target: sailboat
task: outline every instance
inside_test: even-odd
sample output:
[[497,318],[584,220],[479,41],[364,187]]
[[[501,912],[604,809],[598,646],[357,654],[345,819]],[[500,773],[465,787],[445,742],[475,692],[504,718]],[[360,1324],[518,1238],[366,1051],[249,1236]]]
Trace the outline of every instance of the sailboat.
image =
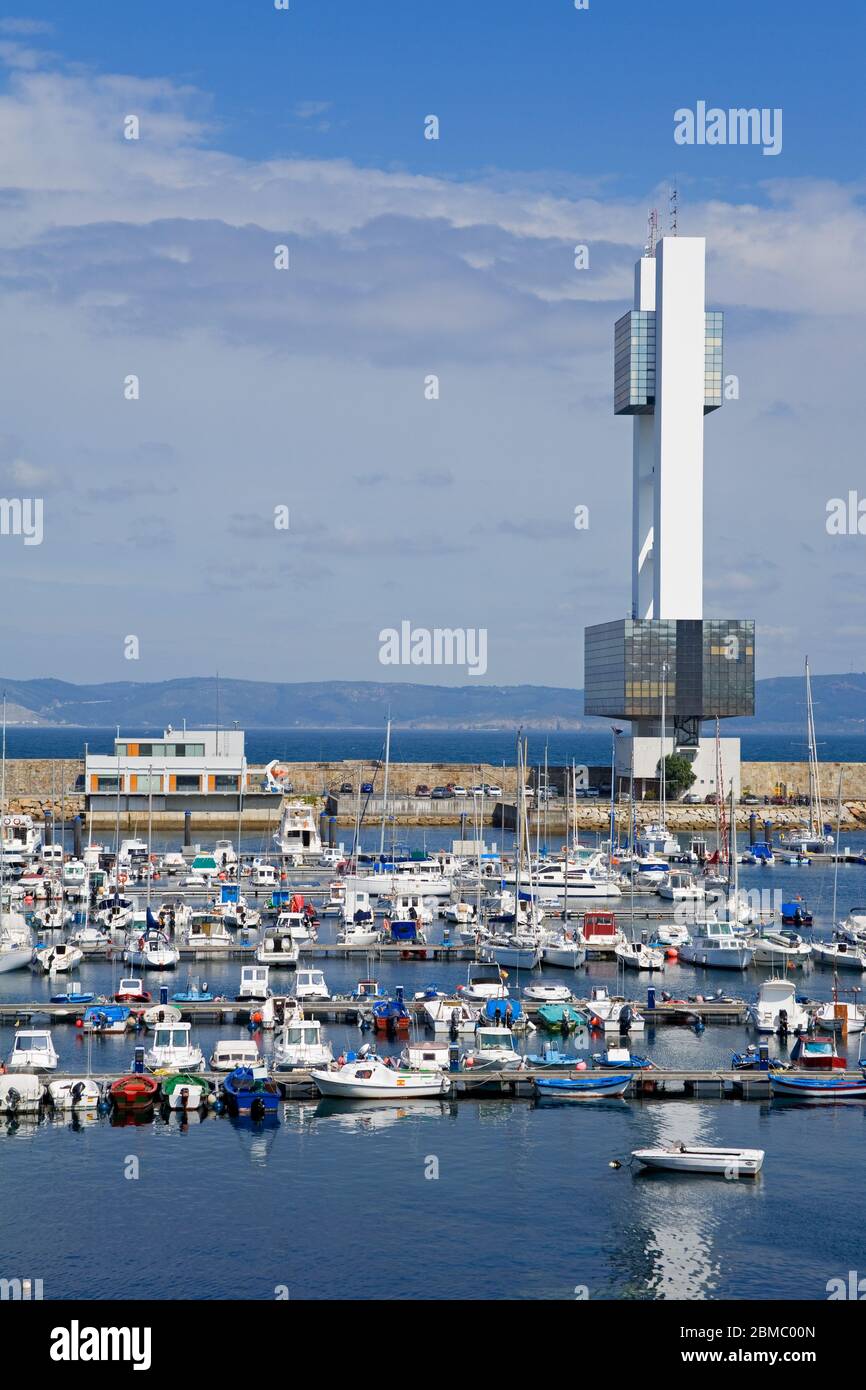
[[794,851],[798,854],[823,853],[834,844],[834,836],[825,828],[820,788],[820,766],[818,760],[809,663],[807,657],[805,663],[807,734],[809,765],[809,813],[808,834],[803,834],[802,830],[792,830],[781,836],[781,844],[785,849]]

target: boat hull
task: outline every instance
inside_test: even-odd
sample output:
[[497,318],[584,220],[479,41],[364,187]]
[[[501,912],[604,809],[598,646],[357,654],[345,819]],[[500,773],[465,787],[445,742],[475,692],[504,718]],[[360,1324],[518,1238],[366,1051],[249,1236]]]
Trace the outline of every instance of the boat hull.
[[623,1096],[632,1081],[632,1075],[614,1075],[601,1077],[590,1075],[568,1077],[535,1077],[534,1082],[537,1097],[541,1100],[573,1101],[603,1099]]
[[764,1158],[764,1150],[736,1149],[727,1150],[706,1148],[686,1149],[678,1150],[649,1149],[633,1151],[632,1157],[649,1170],[686,1174],[718,1175],[731,1179],[758,1175]]
[[852,1100],[866,1100],[866,1077],[858,1081],[840,1077],[829,1076],[819,1077],[799,1077],[770,1075],[771,1092],[774,1097],[829,1102]]

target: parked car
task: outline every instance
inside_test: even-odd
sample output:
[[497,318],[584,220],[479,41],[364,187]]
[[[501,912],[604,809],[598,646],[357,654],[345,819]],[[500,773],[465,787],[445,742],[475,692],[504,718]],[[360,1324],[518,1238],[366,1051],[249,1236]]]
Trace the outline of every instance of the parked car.
[[681,799],[683,803],[693,805],[701,804],[703,802],[703,798],[701,794],[697,792],[686,792]]
[[369,795],[373,793],[374,787],[372,782],[365,782],[361,784],[361,793],[364,794]]
[[714,805],[718,804],[718,794],[715,792],[710,792],[704,799],[704,804],[710,805]]
[[418,784],[415,789],[415,797],[426,797],[431,795],[430,787],[426,784]]
[[503,794],[502,788],[497,784],[492,784],[486,786],[486,794],[491,797],[501,797]]
[[748,794],[741,797],[741,804],[746,805],[760,805],[762,800],[757,796],[752,794]]
[[449,794],[453,797],[466,797],[467,793],[466,789],[460,785],[449,785]]
[[450,789],[444,786],[437,786],[432,789],[431,796],[432,799],[449,799],[451,795]]
[[350,782],[342,782],[339,789],[341,794],[352,794],[354,790],[353,784]]

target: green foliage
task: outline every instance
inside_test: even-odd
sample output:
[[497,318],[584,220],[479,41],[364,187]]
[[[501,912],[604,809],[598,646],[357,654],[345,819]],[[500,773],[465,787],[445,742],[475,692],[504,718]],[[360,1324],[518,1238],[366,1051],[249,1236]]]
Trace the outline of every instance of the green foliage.
[[[688,790],[696,780],[690,761],[684,756],[677,754],[670,754],[665,757],[665,787],[666,797],[675,799]],[[660,770],[660,762],[656,770]]]

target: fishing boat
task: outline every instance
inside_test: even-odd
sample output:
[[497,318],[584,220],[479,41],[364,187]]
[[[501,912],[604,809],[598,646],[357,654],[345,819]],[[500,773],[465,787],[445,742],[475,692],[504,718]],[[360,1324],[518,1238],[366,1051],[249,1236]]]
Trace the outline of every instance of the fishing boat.
[[754,947],[740,939],[735,933],[730,922],[709,920],[695,927],[687,942],[678,947],[680,960],[710,968],[743,970],[751,963],[754,953]]
[[118,988],[113,997],[116,1003],[150,1003],[152,997],[150,992],[143,989],[142,979],[134,977],[120,979]]
[[476,1030],[474,1047],[464,1053],[460,1062],[461,1070],[474,1072],[519,1070],[524,1066],[524,1060],[518,1051],[515,1036],[509,1028],[494,1026],[490,1027],[480,1027]]
[[299,1000],[305,999],[314,1000],[326,1000],[331,998],[323,972],[319,969],[307,969],[297,971],[295,986],[295,997]]
[[378,1057],[370,1056],[344,1064],[343,1068],[328,1070],[316,1070],[312,1072],[312,1078],[321,1096],[351,1100],[364,1099],[394,1099],[407,1100],[447,1094],[451,1084],[447,1076],[437,1069],[415,1071],[388,1067]]
[[98,1108],[101,1097],[101,1087],[93,1078],[66,1078],[49,1082],[47,1088],[48,1096],[55,1110],[94,1110]]
[[350,998],[354,1000],[370,1000],[374,1001],[386,997],[378,981],[373,979],[365,979],[359,981],[351,993]]
[[295,1011],[285,1022],[274,1038],[274,1066],[284,1068],[327,1068],[333,1060],[332,1046],[322,1040],[322,1023],[316,1019],[306,1019],[301,1011]]
[[757,1045],[749,1044],[745,1052],[732,1054],[732,1069],[741,1071],[752,1070],[774,1070],[779,1069],[786,1070],[790,1068],[790,1063],[781,1059],[768,1057],[764,1060]]
[[130,1025],[131,1017],[131,1012],[128,1006],[122,1005],[99,1004],[86,1007],[83,1017],[82,1026],[83,1032],[97,1034],[110,1034],[125,1033]]
[[618,928],[614,912],[586,912],[578,931],[578,942],[585,947],[587,954],[612,951],[624,938],[622,931]]
[[185,1111],[198,1109],[206,1103],[209,1090],[208,1082],[201,1077],[180,1072],[160,1078],[160,1092],[169,1109]]
[[202,1050],[191,1042],[191,1024],[186,1022],[157,1025],[151,1047],[145,1052],[144,1063],[151,1070],[166,1069],[186,1072],[199,1070],[205,1065]]
[[863,1005],[850,1001],[841,1001],[836,999],[823,1003],[814,1015],[815,1023],[823,1032],[861,1033],[866,1023],[866,1010]]
[[474,1034],[478,1013],[477,1008],[472,1008],[464,998],[436,998],[424,1000],[422,1011],[427,1026],[437,1033],[463,1036]]
[[790,1033],[805,1031],[809,1026],[809,1014],[797,1001],[795,989],[787,979],[771,978],[760,985],[756,1001],[748,1006],[748,1020],[759,1033],[778,1034],[783,1037]]
[[69,990],[50,995],[50,1002],[58,1004],[68,1004],[76,1006],[86,1006],[95,1002],[96,996],[94,992],[81,992],[80,982],[73,982]]
[[403,999],[402,991],[398,990],[396,997],[386,998],[375,1003],[372,1008],[372,1016],[375,1029],[379,1032],[397,1032],[404,1033],[408,1032],[411,1022],[411,1017]]
[[8,1070],[13,1071],[37,1072],[57,1070],[59,1062],[58,1055],[54,1047],[51,1032],[47,1030],[17,1030],[14,1035],[13,1043],[8,1062]]
[[812,944],[812,958],[815,964],[829,967],[838,970],[844,969],[862,972],[866,969],[866,949],[855,946],[846,941],[838,941],[828,942],[815,940]]
[[806,1037],[800,1035],[790,1053],[791,1061],[799,1068],[819,1070],[846,1070],[847,1058],[838,1054],[835,1039],[832,1035]]
[[229,1113],[258,1120],[278,1113],[281,1096],[278,1085],[267,1076],[258,1075],[249,1067],[239,1067],[230,1073],[222,1083],[222,1088]]
[[199,952],[222,952],[231,947],[233,939],[224,920],[214,915],[212,911],[192,912],[185,938],[187,945]]
[[199,978],[188,980],[186,990],[175,992],[171,995],[172,1003],[182,1005],[214,1001],[216,997],[212,992],[207,989],[207,982],[202,983]]
[[155,1078],[144,1073],[132,1073],[119,1078],[112,1082],[109,1087],[109,1098],[117,1110],[143,1109],[154,1104],[160,1085]]
[[779,1075],[774,1073],[769,1077],[771,1092],[774,1098],[787,1098],[819,1101],[866,1100],[866,1078],[856,1080],[835,1076],[823,1076],[803,1077],[791,1075]]
[[262,1059],[256,1042],[249,1038],[216,1040],[210,1059],[210,1070],[221,1072],[231,1072],[240,1069],[262,1069]]
[[[688,1174],[700,1174],[719,1175],[729,1178],[756,1176],[762,1167],[765,1151],[761,1149],[741,1148],[720,1148],[704,1146],[692,1146],[676,1142],[668,1147],[640,1149],[632,1152],[632,1158],[648,1169]],[[771,1078],[771,1087],[776,1078]]]
[[43,1098],[44,1091],[42,1078],[33,1073],[19,1073],[15,1075],[0,1075],[0,1112],[14,1116],[21,1114],[31,1114],[39,1112]]
[[640,942],[621,941],[616,947],[614,952],[617,962],[626,968],[642,972],[649,972],[665,970],[665,958],[663,949]]
[[623,1096],[633,1079],[631,1074],[616,1074],[609,1076],[590,1072],[576,1073],[566,1077],[533,1077],[533,1083],[537,1098],[541,1101],[569,1102],[605,1099]]

